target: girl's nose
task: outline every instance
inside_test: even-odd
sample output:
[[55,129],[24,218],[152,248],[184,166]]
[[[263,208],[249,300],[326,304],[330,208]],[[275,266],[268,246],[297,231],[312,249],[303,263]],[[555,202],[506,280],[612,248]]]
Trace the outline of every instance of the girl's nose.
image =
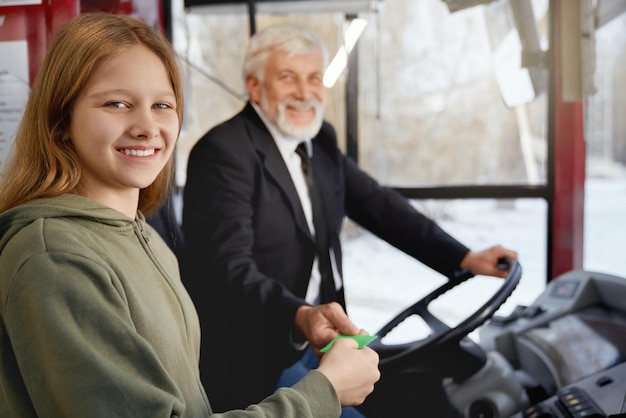
[[150,139],[158,135],[159,131],[158,127],[152,115],[151,110],[137,110],[130,132],[131,136],[135,138],[139,138]]

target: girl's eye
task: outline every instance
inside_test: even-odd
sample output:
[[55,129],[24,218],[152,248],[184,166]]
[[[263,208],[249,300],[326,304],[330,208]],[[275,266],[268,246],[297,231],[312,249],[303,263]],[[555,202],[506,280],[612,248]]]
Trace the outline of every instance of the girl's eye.
[[172,107],[169,104],[165,103],[157,103],[153,105],[155,106],[153,107],[160,109],[168,109]]
[[108,106],[120,109],[123,108],[127,107],[125,103],[120,101],[115,101],[107,103],[107,107]]

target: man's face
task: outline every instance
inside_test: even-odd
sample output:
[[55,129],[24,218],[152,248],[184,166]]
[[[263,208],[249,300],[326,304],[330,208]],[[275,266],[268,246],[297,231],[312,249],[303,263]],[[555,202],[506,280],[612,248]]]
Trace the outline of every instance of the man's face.
[[326,96],[326,90],[323,84],[324,60],[321,52],[317,51],[306,54],[291,56],[286,52],[276,49],[271,51],[265,69],[263,83],[250,77],[246,82],[251,100],[258,104],[268,119],[277,126],[280,131],[287,136],[299,140],[304,140],[315,136],[321,127]]

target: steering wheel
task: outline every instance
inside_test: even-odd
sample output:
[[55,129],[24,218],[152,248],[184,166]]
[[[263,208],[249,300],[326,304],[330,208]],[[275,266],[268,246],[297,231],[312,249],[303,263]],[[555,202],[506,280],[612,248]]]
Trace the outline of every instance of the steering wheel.
[[[452,329],[431,313],[428,307],[431,302],[443,294],[474,276],[471,272],[465,270],[457,274],[444,284],[400,313],[377,332],[378,338],[368,345],[378,352],[380,360],[379,365],[380,371],[389,370],[416,369],[431,373],[438,373],[445,377],[451,377],[458,381],[462,381],[477,372],[486,363],[486,356],[481,348],[466,336],[489,319],[506,300],[515,289],[521,278],[521,267],[515,259],[502,259],[499,268],[508,268],[508,273],[502,284],[490,299],[468,317]],[[389,345],[382,342],[383,338],[397,326],[412,315],[419,315],[430,329],[431,333],[423,339],[408,343]]]

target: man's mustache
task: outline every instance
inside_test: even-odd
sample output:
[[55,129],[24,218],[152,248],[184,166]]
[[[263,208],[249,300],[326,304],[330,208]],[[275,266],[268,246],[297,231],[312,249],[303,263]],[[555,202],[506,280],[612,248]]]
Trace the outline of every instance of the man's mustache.
[[286,100],[281,103],[286,107],[293,108],[299,110],[304,110],[312,108],[316,110],[320,110],[321,105],[318,101],[312,100],[297,100],[289,99],[291,100]]

